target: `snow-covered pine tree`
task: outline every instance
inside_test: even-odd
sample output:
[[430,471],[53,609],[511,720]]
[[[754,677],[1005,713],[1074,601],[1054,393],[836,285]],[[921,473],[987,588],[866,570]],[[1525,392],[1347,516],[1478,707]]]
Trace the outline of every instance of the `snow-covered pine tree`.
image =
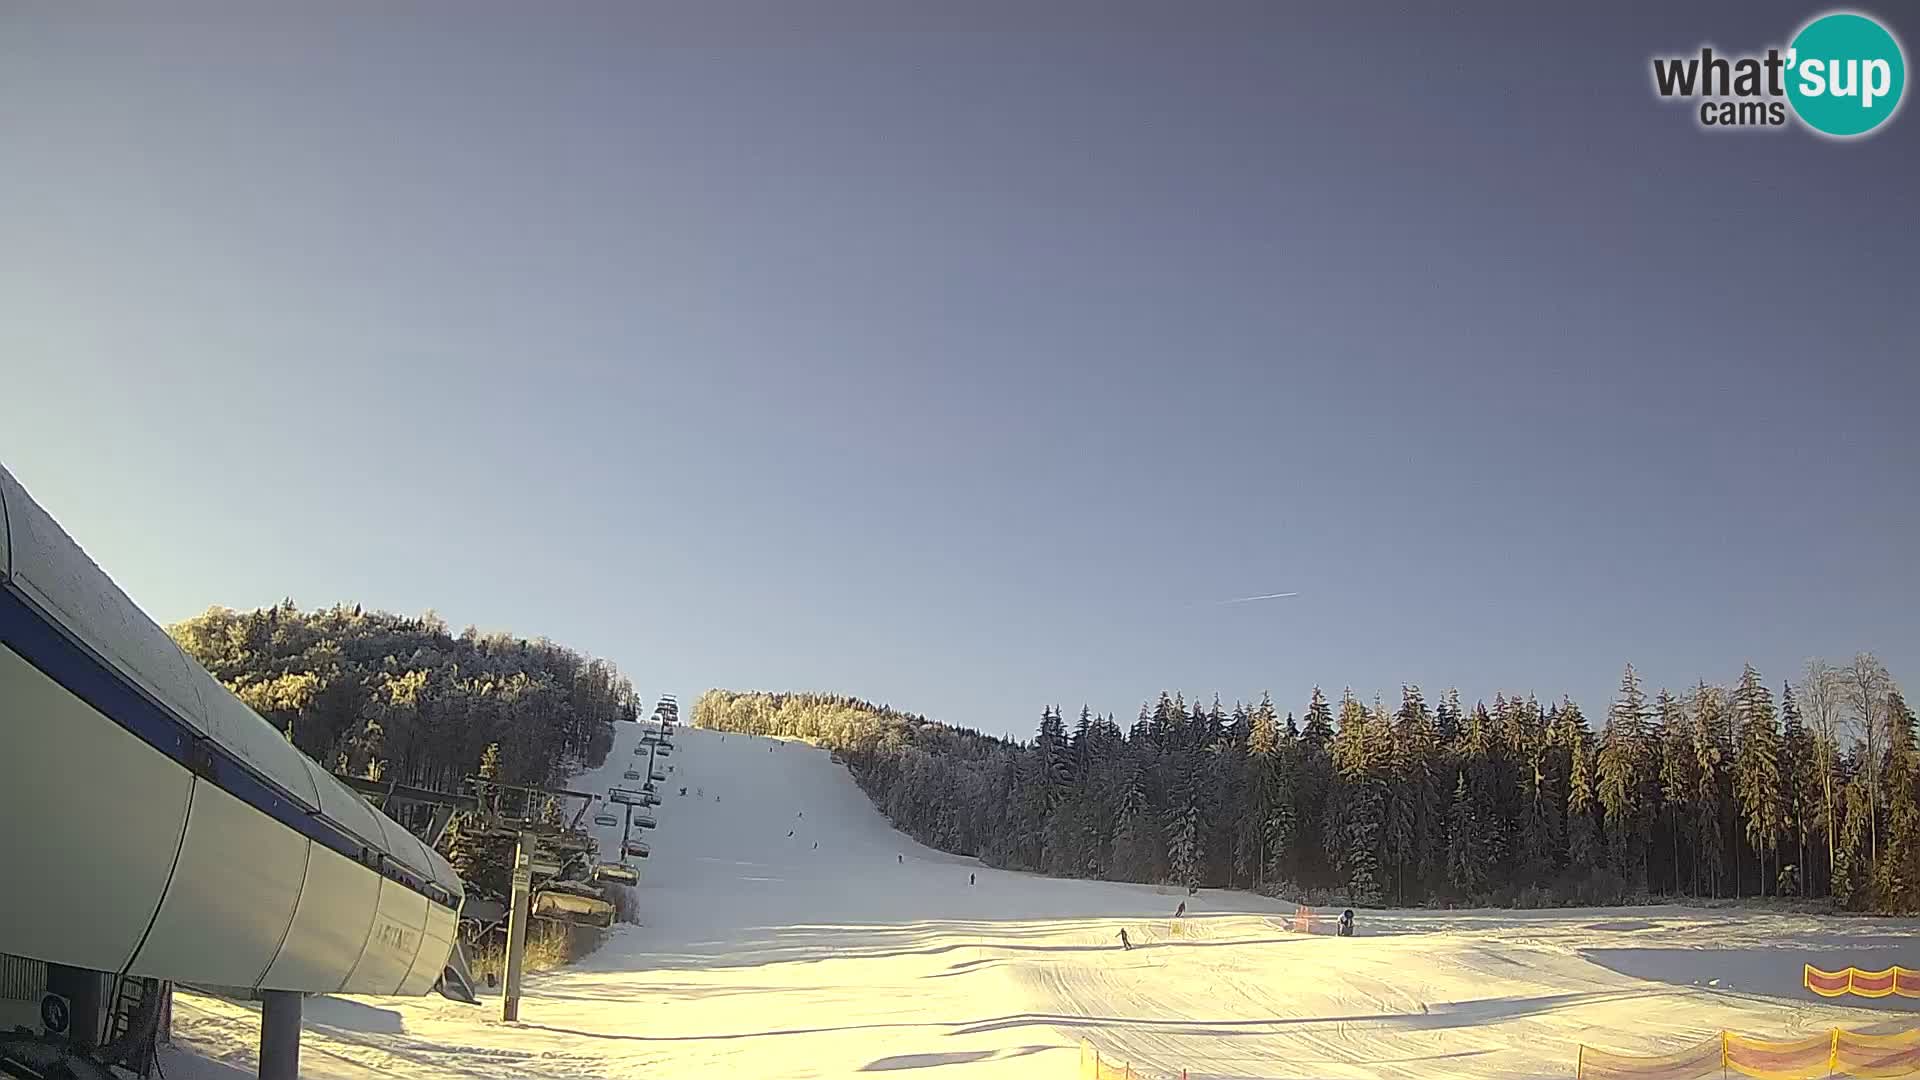
[[1889,692],[1887,706],[1887,750],[1882,771],[1882,788],[1887,794],[1887,828],[1874,876],[1874,900],[1876,910],[1893,913],[1920,913],[1920,746],[1916,745],[1915,715],[1897,690]]
[[1395,824],[1388,841],[1396,866],[1396,895],[1404,902],[1409,892],[1425,894],[1444,865],[1447,794],[1440,778],[1439,748],[1434,718],[1418,685],[1403,685],[1403,700],[1391,726],[1395,753],[1394,799],[1403,810],[1390,816]]
[[1602,734],[1596,769],[1598,796],[1604,815],[1610,863],[1631,888],[1645,889],[1650,779],[1645,764],[1647,736],[1647,708],[1638,676],[1629,662],[1624,671],[1620,695],[1611,708]]
[[1464,769],[1457,774],[1448,822],[1446,871],[1447,881],[1462,899],[1471,899],[1484,884],[1483,871],[1484,853],[1479,850],[1480,824],[1475,820],[1476,808],[1470,792],[1467,774]]
[[1657,696],[1655,708],[1656,725],[1654,737],[1659,757],[1658,783],[1662,796],[1661,810],[1666,826],[1664,838],[1671,870],[1668,886],[1672,893],[1686,891],[1690,881],[1697,877],[1697,867],[1691,878],[1683,870],[1683,849],[1694,848],[1697,860],[1697,842],[1693,838],[1695,822],[1689,808],[1698,784],[1694,774],[1697,769],[1690,726],[1682,703],[1664,688]]
[[1723,780],[1727,756],[1726,711],[1720,689],[1701,682],[1696,688],[1689,703],[1692,716],[1695,788],[1690,802],[1694,822],[1693,835],[1697,842],[1695,890],[1698,894],[1718,896],[1725,878],[1726,833],[1722,826]]
[[1167,822],[1166,841],[1170,879],[1189,890],[1198,884],[1201,861],[1203,855],[1196,755],[1190,751],[1180,751],[1175,756]]
[[1280,729],[1270,695],[1263,693],[1261,701],[1248,716],[1247,752],[1244,761],[1244,809],[1238,821],[1237,849],[1248,864],[1256,890],[1264,885],[1271,860],[1270,835],[1276,804],[1280,747]]
[[[1775,855],[1786,807],[1780,765],[1780,737],[1771,693],[1751,664],[1747,664],[1733,696],[1737,734],[1733,791],[1742,816],[1744,837],[1757,856],[1760,895],[1767,895],[1768,857]],[[1736,877],[1734,894],[1739,895],[1739,883]]]
[[1790,877],[1797,886],[1797,896],[1809,896],[1813,886],[1810,858],[1816,840],[1821,802],[1820,789],[1811,735],[1805,726],[1791,682],[1783,682],[1780,702],[1783,734],[1781,762],[1784,792],[1788,806],[1788,839],[1797,849],[1798,857]]
[[1872,795],[1864,773],[1857,771],[1845,782],[1843,815],[1832,873],[1832,896],[1842,907],[1852,910],[1864,908],[1867,903],[1871,872],[1870,842],[1873,813]]

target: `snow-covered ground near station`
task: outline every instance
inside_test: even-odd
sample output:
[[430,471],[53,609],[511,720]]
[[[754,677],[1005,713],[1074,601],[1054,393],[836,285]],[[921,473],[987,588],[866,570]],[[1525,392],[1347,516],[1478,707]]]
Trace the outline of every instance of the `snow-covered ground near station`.
[[[311,1078],[821,1077],[930,1070],[929,1080],[1075,1076],[1082,1037],[1149,1076],[1296,1078],[1570,1077],[1578,1042],[1629,1052],[1661,1052],[1727,1029],[1778,1038],[1837,1026],[1884,1031],[1920,1023],[1909,1002],[1839,1008],[1800,989],[1801,964],[1920,967],[1913,923],[1664,907],[1566,911],[1363,912],[1354,939],[1287,932],[1292,907],[1242,893],[1202,891],[1175,936],[1169,917],[1181,896],[1155,887],[1055,880],[995,870],[919,846],[891,828],[825,752],[793,742],[683,729],[638,890],[644,925],[619,927],[600,950],[565,971],[529,976],[519,1024],[501,1023],[497,996],[474,1008],[439,999],[318,998],[307,1002],[301,1075]],[[182,993],[175,1004],[176,1048],[162,1056],[167,1080],[230,1080],[254,1072],[258,1015],[248,1006]],[[623,724],[608,764],[584,782],[604,791],[634,766],[640,727]],[[1136,948],[1117,946],[1123,926]]]

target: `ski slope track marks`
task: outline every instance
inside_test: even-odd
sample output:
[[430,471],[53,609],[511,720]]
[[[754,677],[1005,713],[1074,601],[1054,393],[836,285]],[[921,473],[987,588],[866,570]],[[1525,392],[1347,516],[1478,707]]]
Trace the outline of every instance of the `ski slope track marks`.
[[[519,1024],[501,1023],[497,996],[474,1008],[439,999],[321,998],[308,1001],[301,1075],[311,1078],[839,1077],[886,1072],[944,1080],[1076,1076],[1080,1038],[1148,1076],[1271,1078],[1569,1077],[1579,1041],[1623,1052],[1660,1052],[1728,1029],[1779,1039],[1839,1026],[1882,1031],[1920,1022],[1907,1001],[1853,1007],[1814,999],[1800,988],[1801,965],[1920,966],[1910,922],[1663,907],[1606,910],[1362,912],[1354,939],[1287,932],[1294,907],[1243,893],[1203,890],[1176,934],[1169,916],[1182,897],[1168,888],[1038,878],[927,849],[892,829],[827,753],[797,742],[682,729],[637,889],[644,925],[618,927],[598,951],[566,970],[528,976]],[[253,1075],[258,1013],[243,1005],[182,993],[175,1007],[176,1049],[162,1058],[168,1080],[226,1080]],[[578,783],[605,792],[634,763],[641,725],[621,725],[607,764]],[[616,850],[619,830],[600,830],[603,852]],[[1135,948],[1118,947],[1123,926]]]

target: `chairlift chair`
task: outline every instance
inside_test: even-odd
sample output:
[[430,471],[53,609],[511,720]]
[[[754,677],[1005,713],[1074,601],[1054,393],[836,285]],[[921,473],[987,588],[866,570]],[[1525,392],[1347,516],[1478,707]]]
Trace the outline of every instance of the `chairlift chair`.
[[637,814],[633,816],[632,821],[635,826],[644,829],[652,829],[657,827],[657,822],[656,818],[649,814]]
[[630,769],[624,772],[623,778],[630,781],[636,781],[641,779],[640,773],[636,770]]
[[624,847],[624,853],[629,856],[643,858],[651,856],[649,847],[645,842],[638,840],[628,840]]
[[612,813],[604,811],[595,815],[594,822],[596,826],[605,827],[615,826],[619,824],[619,818]]
[[541,890],[533,895],[532,915],[537,918],[546,918],[574,925],[608,928],[613,924],[615,913],[614,905],[606,901],[562,891]]
[[594,881],[626,885],[636,885],[639,878],[637,870],[623,863],[602,863],[594,869]]

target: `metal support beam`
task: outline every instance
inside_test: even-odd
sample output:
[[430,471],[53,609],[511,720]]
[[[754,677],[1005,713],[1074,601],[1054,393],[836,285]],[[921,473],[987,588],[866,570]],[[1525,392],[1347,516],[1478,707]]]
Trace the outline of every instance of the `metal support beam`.
[[511,901],[508,914],[508,939],[502,1013],[503,1021],[513,1022],[518,1020],[527,926],[531,916],[530,906],[531,858],[536,839],[533,833],[522,830],[515,851]]
[[474,794],[450,793],[420,787],[334,774],[343,784],[363,794],[398,803],[417,803],[452,807],[463,810],[473,810],[479,807],[479,800]]
[[298,1080],[303,997],[299,992],[264,990],[259,993],[262,1005],[258,1080]]

